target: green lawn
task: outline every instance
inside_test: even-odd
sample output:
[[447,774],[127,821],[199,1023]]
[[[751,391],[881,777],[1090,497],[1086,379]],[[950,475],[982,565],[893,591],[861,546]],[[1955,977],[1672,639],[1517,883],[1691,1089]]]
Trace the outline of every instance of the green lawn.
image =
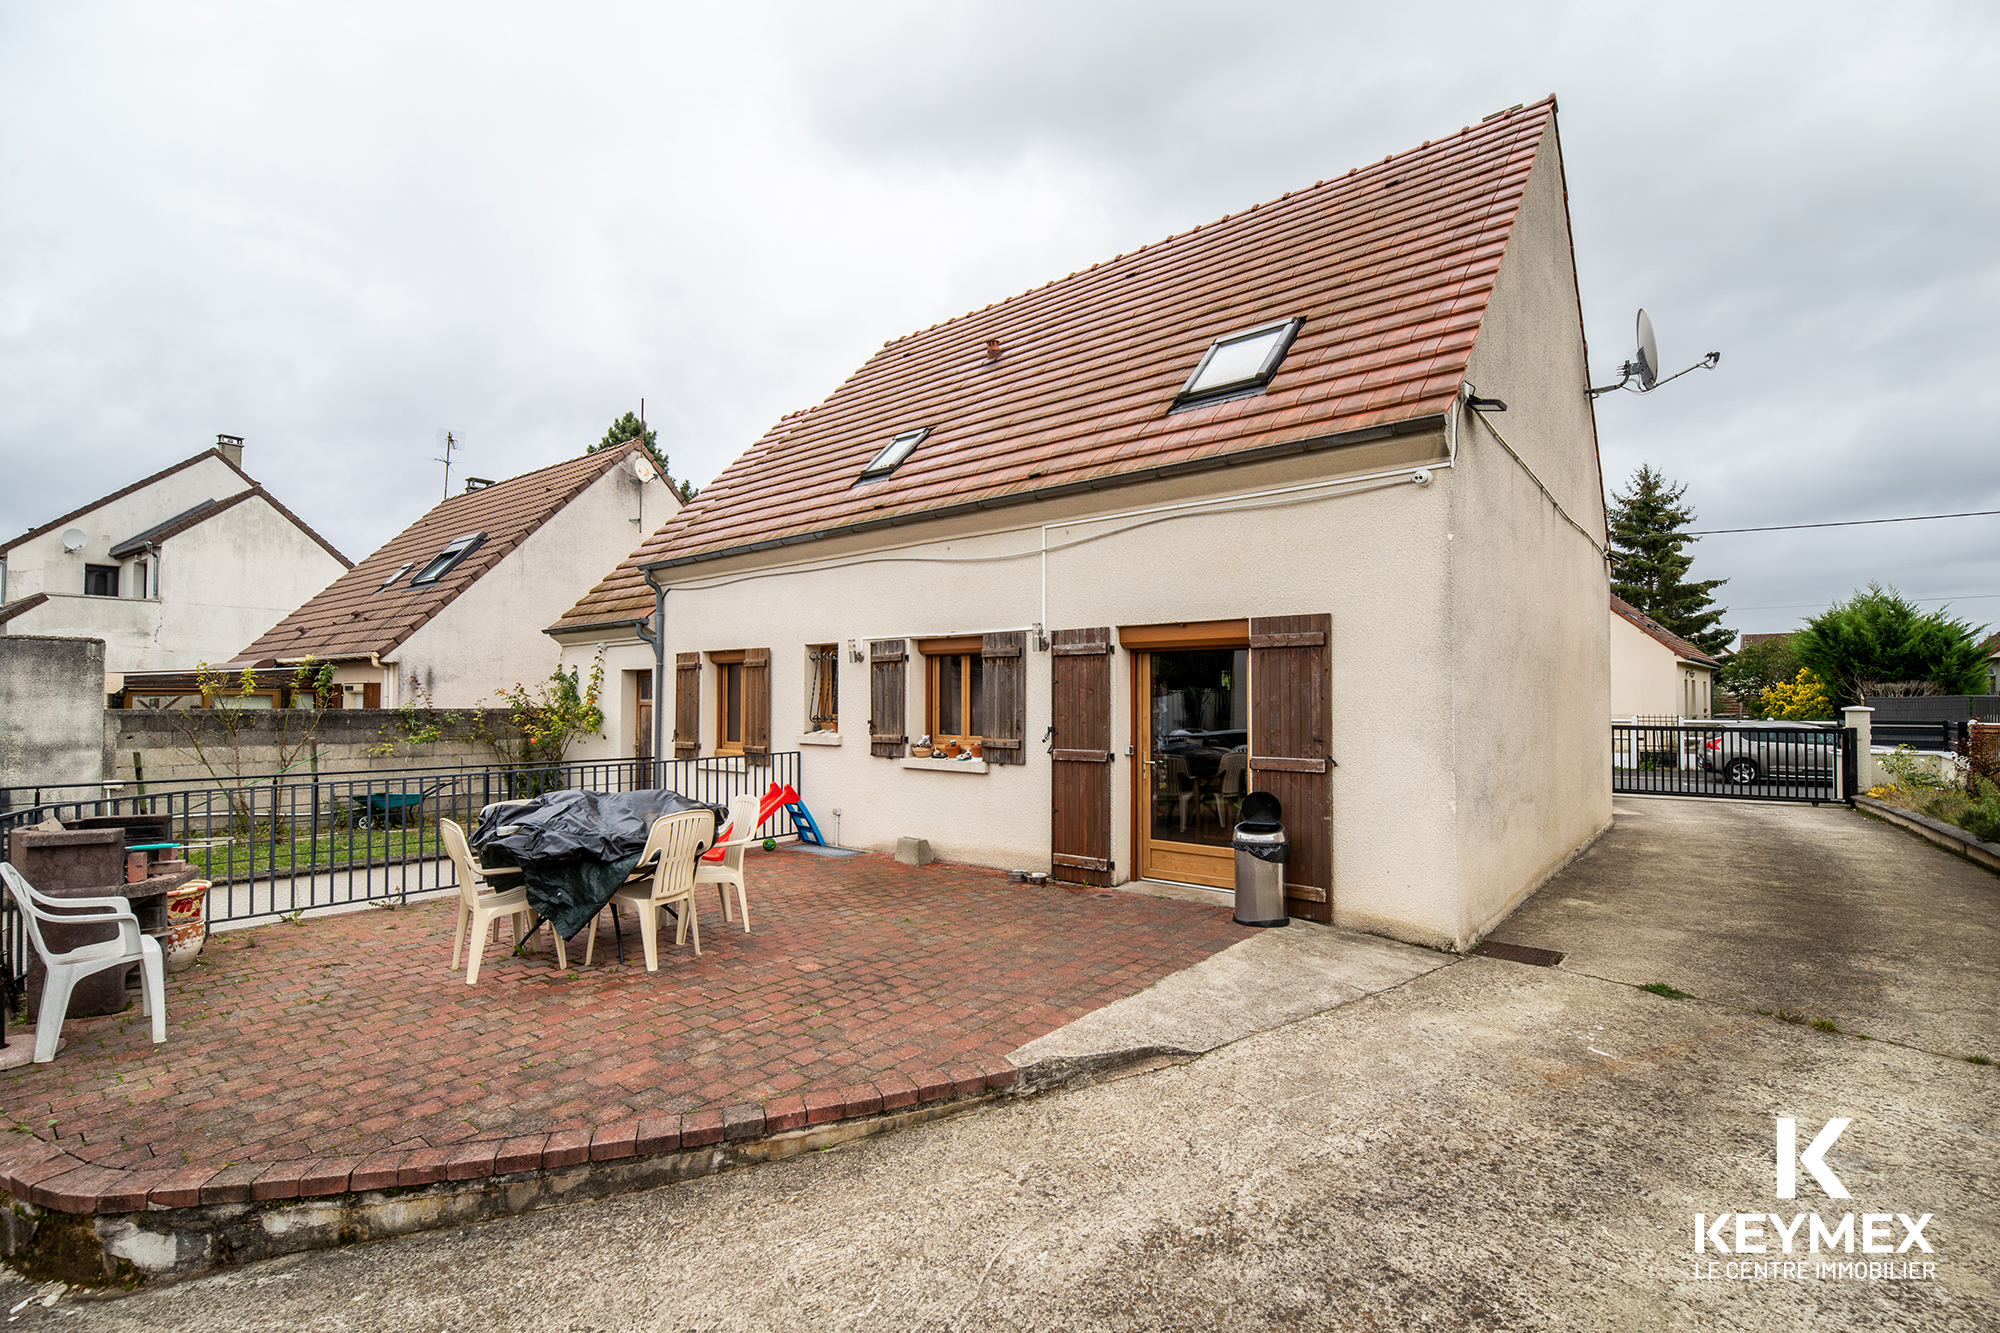
[[252,839],[244,836],[227,845],[189,851],[188,860],[213,881],[314,870],[323,870],[370,863],[441,858],[445,855],[434,820],[402,827],[366,830],[340,829],[316,838],[280,836],[274,846],[267,830]]

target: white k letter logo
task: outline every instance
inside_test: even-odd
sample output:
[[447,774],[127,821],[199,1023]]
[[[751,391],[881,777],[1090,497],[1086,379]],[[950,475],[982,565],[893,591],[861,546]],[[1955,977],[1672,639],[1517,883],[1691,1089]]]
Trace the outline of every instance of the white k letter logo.
[[1796,1167],[1802,1164],[1830,1198],[1851,1198],[1849,1192],[1823,1161],[1824,1155],[1852,1122],[1850,1118],[1836,1118],[1828,1121],[1803,1154],[1796,1151],[1796,1121],[1790,1118],[1778,1118],[1776,1122],[1776,1197],[1782,1199],[1796,1198]]

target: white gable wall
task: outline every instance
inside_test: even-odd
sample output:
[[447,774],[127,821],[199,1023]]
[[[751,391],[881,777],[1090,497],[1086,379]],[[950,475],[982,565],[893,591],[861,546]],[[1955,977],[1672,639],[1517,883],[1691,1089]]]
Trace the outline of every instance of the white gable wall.
[[[62,552],[60,528],[8,552],[8,601],[47,591],[50,601],[13,618],[5,627],[9,633],[79,636],[104,639],[109,672],[191,670],[202,662],[224,662],[345,571],[344,565],[261,495],[252,496],[166,540],[151,553],[112,560],[109,549],[211,497],[223,502],[250,488],[240,475],[213,457],[70,523],[86,532],[87,545],[73,556]],[[120,566],[120,595],[112,598],[83,594],[85,564]],[[134,596],[136,565],[147,563],[148,596]]]
[[1605,515],[1559,156],[1550,146],[1536,160],[1466,375],[1481,396],[1503,399],[1509,407],[1489,420],[1584,531],[1571,526],[1481,422],[1469,421],[1461,432],[1457,469],[1441,481],[1452,496],[1453,710],[1456,716],[1451,755],[1460,918],[1453,933],[1463,942],[1481,936],[1611,822],[1607,627],[1608,571],[1602,555]]
[[[225,500],[252,487],[243,476],[214,456],[206,456],[190,466],[130,494],[111,501],[74,520],[6,552],[7,577],[6,598],[10,602],[45,591],[53,595],[83,595],[85,564],[114,564],[108,553],[111,547],[164,522],[207,499]],[[87,545],[75,554],[64,553],[60,534],[72,525],[86,533]]]
[[[412,674],[437,708],[496,707],[494,692],[519,683],[533,689],[557,667],[558,647],[542,632],[638,545],[644,534],[633,520],[641,514],[641,489],[621,464],[611,468],[383,660],[393,665],[393,688],[384,688],[383,707],[395,707],[408,700]],[[662,479],[643,486],[643,518],[650,531],[677,511],[680,503]]]

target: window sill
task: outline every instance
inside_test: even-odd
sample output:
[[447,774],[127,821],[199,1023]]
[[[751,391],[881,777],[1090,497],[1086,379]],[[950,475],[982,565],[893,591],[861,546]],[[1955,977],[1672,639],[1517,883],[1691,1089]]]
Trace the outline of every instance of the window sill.
[[900,762],[903,769],[925,769],[942,771],[985,774],[990,767],[986,760],[964,760],[906,757]]
[[798,744],[805,746],[839,746],[843,743],[840,734],[836,732],[816,732],[799,735]]

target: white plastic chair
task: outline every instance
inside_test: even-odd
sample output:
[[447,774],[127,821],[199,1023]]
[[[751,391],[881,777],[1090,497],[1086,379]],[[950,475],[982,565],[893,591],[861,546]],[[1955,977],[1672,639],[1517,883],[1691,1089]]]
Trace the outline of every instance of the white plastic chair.
[[[463,828],[448,818],[439,819],[440,838],[456,868],[459,892],[456,932],[451,967],[456,971],[470,931],[471,948],[466,984],[475,984],[486,946],[498,917],[510,917],[516,948],[525,939],[539,918],[528,902],[524,885],[502,891],[493,889],[491,881],[494,876],[520,874],[519,869],[485,870],[474,862]],[[568,969],[565,943],[552,929],[559,969]]]
[[[652,826],[638,865],[653,863],[649,874],[638,875],[616,890],[606,906],[615,913],[622,904],[632,906],[638,914],[647,971],[658,971],[657,937],[661,912],[669,905],[680,904],[676,944],[688,942],[691,931],[696,956],[700,956],[699,923],[692,903],[696,858],[714,835],[714,815],[708,810],[693,810],[660,817]],[[586,967],[594,955],[595,931],[592,932],[586,955]]]
[[[0,862],[0,877],[21,908],[27,933],[46,968],[33,1059],[37,1064],[53,1061],[73,988],[79,980],[105,969],[139,962],[142,974],[142,1013],[151,1017],[155,1045],[166,1041],[163,952],[157,940],[143,934],[128,901],[121,897],[55,898],[36,892],[10,863]],[[82,945],[62,954],[52,954],[42,935],[41,922],[69,925],[88,923],[117,925],[117,939]]]
[[734,919],[729,888],[734,887],[742,915],[744,933],[750,932],[744,870],[746,846],[763,841],[756,833],[761,801],[754,795],[739,795],[731,799],[729,806],[731,839],[714,845],[725,850],[721,861],[698,860],[694,880],[697,886],[711,884],[718,886],[726,921]]

